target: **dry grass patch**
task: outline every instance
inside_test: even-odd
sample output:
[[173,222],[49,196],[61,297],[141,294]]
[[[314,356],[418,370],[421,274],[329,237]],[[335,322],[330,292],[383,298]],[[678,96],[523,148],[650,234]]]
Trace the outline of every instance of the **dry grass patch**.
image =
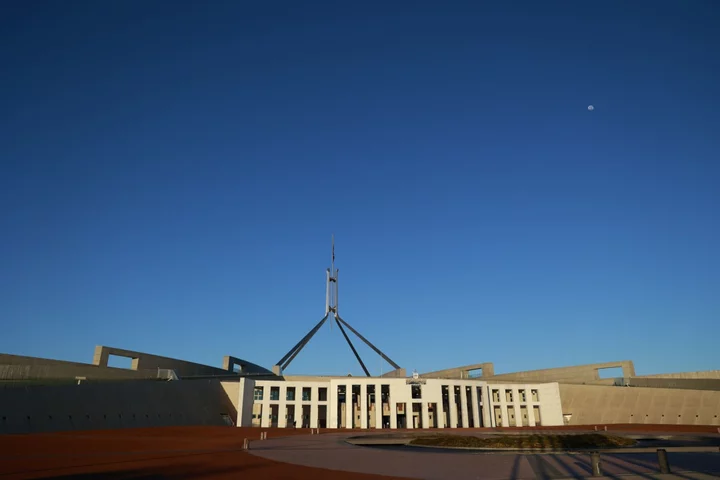
[[515,435],[480,437],[471,436],[449,435],[426,436],[413,439],[409,445],[448,447],[489,448],[551,449],[615,448],[633,446],[637,443],[635,440],[623,437],[598,434],[559,435]]

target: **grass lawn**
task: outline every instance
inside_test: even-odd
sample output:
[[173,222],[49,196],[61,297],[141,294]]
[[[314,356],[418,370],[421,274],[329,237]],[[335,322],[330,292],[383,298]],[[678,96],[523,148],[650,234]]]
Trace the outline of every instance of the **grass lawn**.
[[520,435],[492,436],[481,438],[471,436],[449,435],[426,436],[413,439],[409,445],[416,445],[446,447],[496,448],[547,449],[574,449],[597,448],[612,448],[632,446],[636,444],[635,440],[622,437],[599,434],[579,434],[577,435]]

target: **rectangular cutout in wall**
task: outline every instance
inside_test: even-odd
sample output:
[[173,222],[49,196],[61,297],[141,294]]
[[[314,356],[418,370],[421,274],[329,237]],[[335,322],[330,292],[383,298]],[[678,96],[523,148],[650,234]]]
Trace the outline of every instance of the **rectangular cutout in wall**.
[[613,367],[611,368],[604,368],[598,369],[599,377],[602,379],[619,378],[623,377],[623,371],[622,367]]
[[119,356],[111,354],[108,357],[108,364],[107,362],[108,367],[120,368],[127,369],[132,369],[132,358],[128,357]]

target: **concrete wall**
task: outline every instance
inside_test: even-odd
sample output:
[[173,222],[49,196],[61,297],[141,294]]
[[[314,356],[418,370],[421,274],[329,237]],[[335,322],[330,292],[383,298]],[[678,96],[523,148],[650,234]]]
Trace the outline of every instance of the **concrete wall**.
[[653,377],[633,377],[629,378],[619,378],[614,380],[609,385],[623,386],[653,388],[667,388],[696,390],[709,390],[720,391],[720,379],[700,378],[675,378]]
[[720,379],[720,370],[712,370],[706,371],[684,372],[676,373],[658,374],[636,376],[639,378],[646,378],[689,379]]
[[236,420],[238,413],[238,408],[240,385],[240,379],[228,381],[220,380],[221,385],[230,402],[233,407],[232,418]]
[[459,379],[464,379],[471,378],[471,372],[477,370],[481,370],[481,377],[494,376],[494,367],[493,363],[487,362],[486,363],[474,364],[436,371],[420,374],[420,377],[425,378],[436,378]]
[[219,380],[188,380],[167,382],[135,381],[73,385],[10,387],[0,387],[0,433],[30,433],[69,430],[80,430],[179,425],[226,425],[221,414],[233,415],[234,407]]
[[626,423],[716,425],[720,425],[720,392],[716,391],[683,390],[677,389],[560,384],[560,394],[563,413],[571,425]]
[[96,346],[93,362],[94,365],[107,366],[110,355],[120,356],[132,359],[132,370],[153,369],[170,369],[175,371],[180,378],[185,377],[215,375],[225,375],[229,372],[223,369],[181,360],[149,354],[141,352],[127,350],[104,346]]
[[235,372],[235,366],[239,366],[239,373],[248,374],[260,374],[275,375],[272,371],[251,362],[231,356],[225,356],[223,359],[223,370],[230,372]]
[[500,380],[542,382],[581,383],[588,383],[600,380],[599,369],[622,367],[623,371],[623,377],[631,377],[635,376],[635,369],[632,361],[619,361],[604,363],[583,365],[568,367],[545,369],[511,373],[495,375],[491,377],[483,376],[483,380]]
[[104,379],[113,379],[117,380],[128,379],[157,378],[157,371],[138,371],[73,362],[69,362],[42,358],[5,354],[0,354],[0,381],[43,380],[58,379],[73,380],[77,377],[84,377],[89,380]]
[[238,383],[237,410],[237,416],[236,425],[239,427],[249,427],[253,425],[253,405],[254,389],[256,382],[255,380],[247,378],[241,378]]

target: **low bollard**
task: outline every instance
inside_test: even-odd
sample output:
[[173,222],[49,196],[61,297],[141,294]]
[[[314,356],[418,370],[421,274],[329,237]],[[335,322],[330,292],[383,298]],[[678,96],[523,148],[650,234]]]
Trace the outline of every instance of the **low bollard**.
[[658,449],[657,451],[658,457],[658,461],[660,473],[671,473],[670,467],[667,455],[667,451],[664,449]]
[[243,450],[248,450],[249,448],[249,442],[248,438],[245,438],[243,444]]
[[594,430],[597,431],[598,431],[598,427],[596,426],[594,426]]
[[606,425],[605,427],[604,425],[604,431],[607,431],[608,430]]
[[591,453],[591,457],[592,475],[595,476],[602,476],[600,460],[600,453],[598,452],[593,452]]

